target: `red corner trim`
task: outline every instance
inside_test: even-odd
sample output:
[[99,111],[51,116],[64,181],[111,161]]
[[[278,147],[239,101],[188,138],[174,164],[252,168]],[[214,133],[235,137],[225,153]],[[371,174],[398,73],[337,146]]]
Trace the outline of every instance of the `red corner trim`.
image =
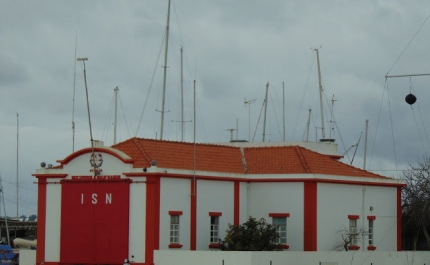
[[190,192],[191,196],[190,207],[190,215],[191,213],[190,220],[190,250],[196,250],[197,242],[197,183],[198,182],[193,179],[191,179]]
[[240,221],[240,183],[239,181],[235,181],[234,184],[234,219],[233,221],[234,225],[239,225]]
[[290,217],[290,213],[269,213],[269,217]]
[[360,248],[360,246],[354,245],[350,245],[349,247],[348,245],[348,250],[359,250]]
[[222,212],[209,212],[209,216],[222,216]]
[[401,187],[397,187],[397,251],[402,251],[402,207],[401,205],[402,201],[401,196],[402,192],[402,188]]
[[168,211],[169,215],[182,215],[183,213],[183,211],[169,211],[169,213]]
[[371,245],[366,248],[371,251],[376,250],[376,247]]
[[181,244],[176,243],[172,243],[168,245],[168,248],[181,248],[184,246]]
[[370,220],[376,220],[376,216],[367,216],[367,219]]
[[37,231],[38,239],[37,237],[38,242],[38,246],[36,252],[36,264],[43,264],[45,260],[45,243],[46,221],[46,199],[47,195],[46,178],[40,178],[38,185],[38,214],[37,212],[38,220]]
[[[134,159],[128,159],[124,158],[120,155],[118,153],[106,148],[102,148],[96,147],[95,149],[94,147],[94,152],[100,152],[109,154],[117,158],[123,162],[123,163],[130,164],[134,163]],[[62,165],[68,164],[70,161],[77,157],[86,153],[92,153],[92,148],[85,148],[71,154],[64,159],[62,160],[57,160],[57,162],[58,162]]]
[[305,182],[304,185],[304,225],[303,229],[304,229],[303,233],[304,237],[304,251],[317,251],[317,182]]
[[219,248],[220,248],[220,243],[219,242],[217,243],[210,243],[208,247],[212,249]]
[[359,215],[348,215],[348,219],[359,219]]

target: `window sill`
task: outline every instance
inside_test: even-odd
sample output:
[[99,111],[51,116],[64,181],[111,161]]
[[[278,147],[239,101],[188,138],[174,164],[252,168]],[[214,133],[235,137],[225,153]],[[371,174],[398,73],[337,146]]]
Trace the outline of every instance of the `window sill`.
[[367,249],[371,251],[376,250],[376,247],[372,245],[368,246]]
[[348,245],[348,250],[358,250],[361,248],[359,246],[355,245],[350,245],[349,247]]
[[219,249],[220,247],[220,243],[219,242],[217,243],[211,243],[207,246],[211,249],[215,249],[215,248]]
[[282,249],[289,249],[289,245],[285,244],[283,244],[279,246],[281,250]]
[[168,245],[168,248],[181,248],[184,246],[182,244],[176,243],[172,243]]

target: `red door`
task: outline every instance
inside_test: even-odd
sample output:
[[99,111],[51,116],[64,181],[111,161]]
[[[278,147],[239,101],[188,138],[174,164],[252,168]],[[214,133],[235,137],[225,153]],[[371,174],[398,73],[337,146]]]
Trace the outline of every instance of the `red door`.
[[[60,263],[115,264],[122,264],[128,256],[129,222],[129,180],[113,180],[111,181],[62,181],[61,218]],[[47,227],[47,233],[49,233],[49,227]]]

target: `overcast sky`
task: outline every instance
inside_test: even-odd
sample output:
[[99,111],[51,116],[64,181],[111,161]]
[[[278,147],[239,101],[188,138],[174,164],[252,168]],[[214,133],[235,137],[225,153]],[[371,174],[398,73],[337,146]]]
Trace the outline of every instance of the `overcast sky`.
[[[319,48],[322,82],[326,136],[337,140],[340,155],[361,138],[355,156],[353,147],[341,161],[359,167],[363,167],[365,119],[369,120],[366,168],[382,175],[398,177],[395,170],[401,170],[423,158],[429,151],[429,76],[384,79],[386,75],[430,73],[430,22],[424,23],[430,12],[430,2],[426,0],[405,1],[401,0],[324,1],[260,0],[210,1],[172,0],[171,9],[165,111],[163,140],[180,140],[180,47],[183,47],[185,141],[192,142],[193,135],[193,80],[196,80],[197,113],[196,138],[198,142],[229,142],[230,136],[228,129],[240,128],[235,138],[262,142],[263,116],[261,112],[267,82],[269,85],[265,141],[283,141],[283,81],[285,89],[285,141],[304,141],[308,112],[312,108],[309,141],[321,138],[321,128],[316,52],[311,48]],[[160,115],[162,92],[167,1],[0,1],[0,169],[8,215],[16,216],[17,136],[18,131],[19,216],[37,213],[37,180],[31,176],[42,161],[54,165],[72,152],[72,116],[76,124],[74,151],[90,146],[90,139],[82,62],[75,63],[75,47],[77,57],[89,57],[85,65],[94,139],[102,140],[107,145],[113,145],[114,87],[119,86],[117,142],[133,137],[155,138],[160,136]],[[412,91],[419,99],[412,108],[403,100]],[[250,105],[243,104],[245,100],[256,100]],[[331,116],[333,95],[335,100]]]

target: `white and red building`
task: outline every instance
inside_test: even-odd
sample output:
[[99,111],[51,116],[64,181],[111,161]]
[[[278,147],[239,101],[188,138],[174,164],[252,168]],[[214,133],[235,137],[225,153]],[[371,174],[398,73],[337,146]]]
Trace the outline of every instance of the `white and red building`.
[[59,161],[59,165],[39,168],[33,176],[37,178],[38,188],[38,238],[36,264],[122,264],[127,257],[137,264],[153,264],[155,250],[215,250],[219,247],[218,238],[223,239],[229,224],[241,224],[250,216],[276,224],[280,232],[284,251],[331,251],[341,237],[338,231],[364,231],[349,244],[349,249],[356,251],[401,251],[401,188],[405,185],[402,181],[385,177],[350,166],[340,162],[336,145],[331,143],[257,143],[200,144],[133,138],[110,147],[104,147],[99,143],[94,147],[80,150]]

